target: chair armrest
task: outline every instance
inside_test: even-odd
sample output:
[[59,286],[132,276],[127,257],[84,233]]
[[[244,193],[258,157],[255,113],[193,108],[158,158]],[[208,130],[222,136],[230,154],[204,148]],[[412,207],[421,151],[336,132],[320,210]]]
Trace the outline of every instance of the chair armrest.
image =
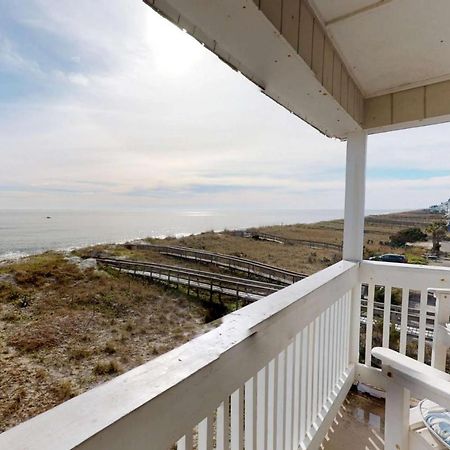
[[375,347],[372,351],[372,355],[382,361],[383,369],[383,373],[394,382],[407,389],[420,398],[427,398],[450,410],[450,375],[446,373],[387,348]]

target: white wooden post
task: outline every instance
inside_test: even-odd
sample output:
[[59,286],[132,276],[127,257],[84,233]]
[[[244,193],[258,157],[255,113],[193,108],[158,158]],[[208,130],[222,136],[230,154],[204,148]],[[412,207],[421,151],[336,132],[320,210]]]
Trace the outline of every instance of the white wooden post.
[[364,229],[365,189],[366,156],[367,140],[367,133],[364,131],[358,131],[348,136],[347,143],[346,170],[345,204],[344,225],[343,260],[360,261],[363,257]]
[[386,389],[385,420],[385,450],[405,450],[409,448],[408,438],[409,424],[410,391],[397,383],[391,378],[393,374],[389,371],[389,367],[383,367],[383,372],[385,372],[388,378]]
[[[348,136],[347,145],[346,168],[345,204],[344,225],[343,259],[354,261],[361,261],[363,257],[364,227],[365,195],[365,179],[367,135],[366,131],[358,131]],[[349,361],[353,363],[359,363],[360,325],[361,297],[361,285],[358,283],[352,290],[351,323],[349,341]]]
[[437,298],[436,303],[436,307],[432,353],[432,358],[431,365],[436,368],[445,372],[446,366],[446,360],[448,347],[448,343],[444,342],[440,337],[441,329],[449,322],[450,310],[450,290],[444,289],[429,289],[429,292],[434,292]]

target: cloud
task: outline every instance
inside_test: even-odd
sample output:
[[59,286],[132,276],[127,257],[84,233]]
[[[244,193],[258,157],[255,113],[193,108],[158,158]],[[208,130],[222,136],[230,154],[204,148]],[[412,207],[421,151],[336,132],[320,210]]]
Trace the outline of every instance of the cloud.
[[[25,0],[8,4],[0,21],[8,19],[8,33],[0,31],[0,64],[23,75],[18,82],[29,85],[25,93],[0,95],[0,176],[3,186],[0,207],[50,206],[59,207],[173,207],[220,208],[257,206],[263,208],[343,208],[345,144],[325,137],[259,93],[255,86],[225,65],[190,37],[160,17],[143,3],[124,0],[61,2],[54,0]],[[435,172],[450,169],[448,125],[369,137],[368,208],[389,209],[411,204],[420,207],[437,201],[448,183]],[[408,177],[411,170],[427,171]]]
[[37,62],[22,56],[18,50],[16,49],[11,41],[5,37],[0,35],[0,71],[16,73],[24,72],[32,75],[36,77],[40,77],[43,75],[42,71]]

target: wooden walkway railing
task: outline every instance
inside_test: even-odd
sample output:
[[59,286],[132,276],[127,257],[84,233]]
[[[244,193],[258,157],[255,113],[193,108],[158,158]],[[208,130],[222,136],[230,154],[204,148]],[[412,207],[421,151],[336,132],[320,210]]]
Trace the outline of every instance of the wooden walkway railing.
[[166,284],[180,286],[185,286],[188,291],[188,295],[192,291],[198,293],[201,291],[209,293],[210,297],[214,294],[223,295],[251,302],[258,300],[283,288],[279,285],[234,277],[227,275],[168,265],[139,261],[135,261],[107,258],[97,258],[98,264],[109,266],[122,272],[162,282]]
[[216,253],[204,250],[175,246],[168,246],[156,244],[125,244],[126,248],[155,250],[162,254],[178,258],[206,264],[211,264],[226,269],[245,273],[249,276],[253,275],[278,283],[285,285],[292,284],[308,276],[307,274],[291,271],[249,259],[235,256]]
[[276,235],[254,231],[250,231],[252,238],[279,242],[289,244],[294,244],[306,246],[312,248],[319,248],[332,249],[338,251],[342,251],[342,244],[331,243],[325,242],[308,240],[300,239],[288,238]]
[[377,217],[369,216],[365,218],[365,225],[381,226],[388,225],[402,227],[425,227],[429,225],[432,221],[424,220],[410,220],[392,219]]

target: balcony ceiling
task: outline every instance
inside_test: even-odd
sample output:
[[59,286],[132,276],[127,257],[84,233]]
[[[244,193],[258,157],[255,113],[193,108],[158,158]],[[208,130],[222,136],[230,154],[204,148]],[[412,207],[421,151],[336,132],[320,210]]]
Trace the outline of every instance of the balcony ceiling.
[[345,139],[353,132],[364,129],[371,133],[450,121],[450,0],[201,0],[143,0],[150,6],[194,37],[228,64],[258,85],[265,94],[327,135]]
[[450,2],[446,0],[338,0],[312,0],[311,5],[317,14],[351,74],[365,97],[374,96],[450,79]]

